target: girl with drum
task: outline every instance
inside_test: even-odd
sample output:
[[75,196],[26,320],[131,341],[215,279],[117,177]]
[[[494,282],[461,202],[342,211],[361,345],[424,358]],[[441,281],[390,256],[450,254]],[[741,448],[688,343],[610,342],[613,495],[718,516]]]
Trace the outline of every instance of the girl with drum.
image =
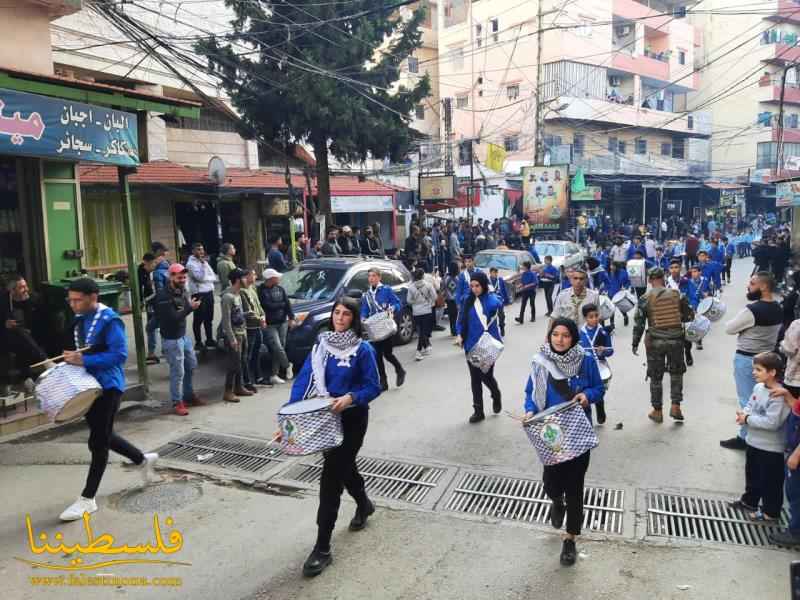
[[320,484],[320,500],[317,515],[318,534],[316,544],[303,566],[303,574],[310,577],[320,574],[332,561],[330,544],[339,509],[342,491],[346,489],[356,502],[357,508],[349,527],[352,532],[365,528],[368,517],[375,511],[373,503],[367,498],[364,481],[357,468],[356,457],[362,445],[368,424],[369,403],[382,393],[375,351],[370,343],[362,340],[359,300],[343,296],[334,304],[331,315],[332,331],[321,333],[293,384],[288,404],[316,397],[331,397],[333,412],[342,414],[343,444],[325,452]]
[[[591,423],[590,405],[603,401],[604,387],[595,358],[585,353],[579,342],[580,337],[577,325],[571,319],[558,318],[553,321],[548,333],[547,340],[533,360],[531,371],[525,390],[526,421],[530,419],[537,413],[566,402],[576,401],[583,407],[587,417]],[[576,537],[580,535],[583,518],[583,494],[585,474],[589,466],[590,454],[589,450],[565,462],[544,466],[543,481],[545,491],[552,502],[550,514],[551,523],[556,529],[561,529],[566,512],[566,533],[560,557],[561,564],[567,566],[574,565],[576,558]]]
[[[470,277],[470,295],[465,301],[457,323],[458,344],[462,346],[468,356],[485,332],[502,343],[497,321],[498,311],[502,309],[502,302],[496,294],[490,293],[488,279],[485,273],[476,271]],[[469,423],[477,423],[485,419],[482,385],[486,385],[490,391],[493,402],[493,411],[496,415],[502,411],[501,393],[494,375],[493,365],[484,373],[481,369],[467,361],[470,374],[474,413],[469,419]]]

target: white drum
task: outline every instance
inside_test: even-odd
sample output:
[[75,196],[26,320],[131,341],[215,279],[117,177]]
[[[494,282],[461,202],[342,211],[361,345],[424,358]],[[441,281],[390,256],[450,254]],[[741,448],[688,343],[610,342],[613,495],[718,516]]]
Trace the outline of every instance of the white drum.
[[397,333],[397,323],[388,311],[379,311],[364,320],[363,323],[367,336],[370,341],[381,341],[393,336]]
[[606,385],[611,379],[612,377],[612,372],[610,367],[607,361],[603,359],[598,359],[597,363],[601,378]]
[[612,297],[612,302],[621,313],[626,314],[635,308],[636,304],[636,296],[629,290],[621,290]]
[[63,363],[44,372],[37,380],[35,390],[35,395],[43,411],[55,422],[63,422],[78,418],[86,414],[94,402],[102,393],[102,388],[99,382],[82,367]]
[[289,455],[307,455],[337,447],[343,443],[343,433],[341,416],[331,411],[332,398],[314,398],[285,405],[278,411],[278,420],[281,433],[283,452]]
[[611,319],[615,313],[615,306],[609,298],[604,295],[600,295],[598,302],[598,308],[600,320],[603,321]]
[[647,271],[645,259],[634,259],[627,261],[626,268],[632,288],[647,288]]
[[688,341],[697,343],[702,340],[710,330],[711,326],[710,320],[699,313],[692,322],[686,327],[685,336]]
[[718,297],[707,297],[700,302],[698,306],[697,313],[704,316],[711,322],[717,322],[726,314],[726,306]]

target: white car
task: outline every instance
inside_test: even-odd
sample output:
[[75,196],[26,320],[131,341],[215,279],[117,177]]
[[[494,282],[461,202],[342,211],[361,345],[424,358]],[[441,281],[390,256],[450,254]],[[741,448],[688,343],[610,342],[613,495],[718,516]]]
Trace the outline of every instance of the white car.
[[582,248],[572,241],[548,240],[535,241],[535,249],[541,261],[544,262],[545,256],[552,256],[553,260],[553,266],[559,268],[565,264],[572,265],[582,262],[586,256]]

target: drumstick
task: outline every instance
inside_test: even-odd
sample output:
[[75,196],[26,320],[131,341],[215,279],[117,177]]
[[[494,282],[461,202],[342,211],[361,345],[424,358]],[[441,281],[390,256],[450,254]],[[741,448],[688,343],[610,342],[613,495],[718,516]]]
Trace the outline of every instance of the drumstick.
[[[29,368],[35,368],[46,364],[46,363],[55,361],[63,359],[65,355],[63,354],[53,358],[49,358],[34,364],[30,365]],[[78,349],[74,352],[82,353],[90,349],[90,346],[82,348]]]

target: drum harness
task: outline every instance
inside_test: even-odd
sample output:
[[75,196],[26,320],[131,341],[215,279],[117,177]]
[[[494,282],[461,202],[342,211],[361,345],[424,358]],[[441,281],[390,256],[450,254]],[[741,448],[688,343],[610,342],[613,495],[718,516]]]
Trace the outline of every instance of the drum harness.
[[83,346],[92,346],[92,340],[95,329],[102,315],[108,307],[102,303],[98,303],[97,309],[85,338],[84,344],[80,344],[79,325],[81,323],[77,323],[73,330],[75,347],[77,349]]

